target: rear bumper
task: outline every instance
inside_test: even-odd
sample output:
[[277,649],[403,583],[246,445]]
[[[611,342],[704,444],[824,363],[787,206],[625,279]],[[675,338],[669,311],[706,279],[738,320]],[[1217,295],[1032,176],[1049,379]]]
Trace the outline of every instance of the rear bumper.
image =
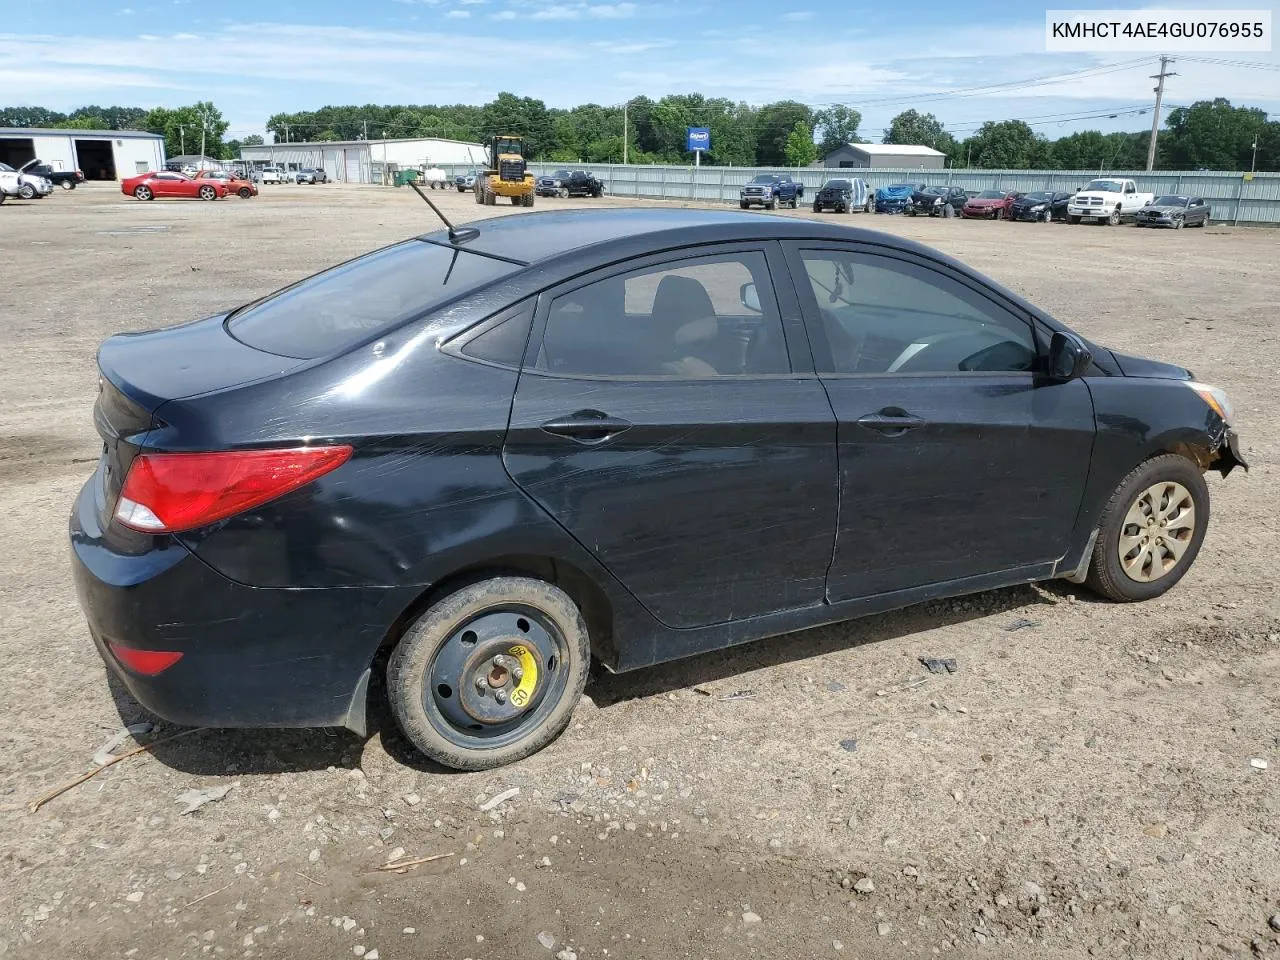
[[[389,612],[412,601],[399,590],[372,588],[299,589],[253,588],[224,578],[175,541],[157,537],[157,548],[133,556],[114,551],[105,541],[98,526],[90,480],[78,498],[70,521],[73,579],[94,642],[107,665],[144,707],[165,719],[179,724],[216,727],[277,727],[344,726],[363,732],[365,683],[371,659],[397,614]],[[110,650],[109,642],[136,649],[180,652],[183,657],[157,676],[143,676],[124,667]]]

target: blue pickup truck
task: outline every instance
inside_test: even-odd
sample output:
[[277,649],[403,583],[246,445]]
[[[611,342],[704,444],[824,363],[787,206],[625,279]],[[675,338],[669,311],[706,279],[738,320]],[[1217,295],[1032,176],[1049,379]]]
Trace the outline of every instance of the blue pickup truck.
[[803,196],[804,187],[787,175],[761,174],[754,178],[740,189],[740,209],[747,209],[755,204],[771,210],[780,205],[788,205],[794,210],[797,206],[798,202]]

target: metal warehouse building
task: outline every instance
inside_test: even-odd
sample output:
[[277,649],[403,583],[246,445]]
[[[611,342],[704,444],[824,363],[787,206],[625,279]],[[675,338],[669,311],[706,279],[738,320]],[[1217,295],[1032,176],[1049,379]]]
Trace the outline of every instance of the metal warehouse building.
[[163,136],[146,132],[130,131],[28,128],[0,128],[0,161],[17,168],[36,157],[61,170],[81,170],[87,180],[119,180],[144,172],[163,169],[165,160]]
[[241,159],[259,167],[275,164],[290,172],[305,168],[323,169],[330,180],[350,182],[382,182],[387,171],[395,169],[422,168],[447,164],[485,165],[485,148],[480,144],[441,139],[406,138],[402,139],[312,142],[295,142],[241,147]]
[[927,146],[917,145],[852,143],[841,146],[824,157],[823,166],[827,168],[911,168],[942,169],[945,164],[945,154]]

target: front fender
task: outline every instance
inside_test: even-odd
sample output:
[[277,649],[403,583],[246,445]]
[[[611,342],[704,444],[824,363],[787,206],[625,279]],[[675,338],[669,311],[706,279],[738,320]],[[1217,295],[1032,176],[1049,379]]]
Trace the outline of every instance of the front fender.
[[1086,537],[1096,526],[1103,507],[1125,476],[1142,462],[1165,453],[1181,454],[1194,462],[1203,470],[1216,469],[1225,477],[1237,466],[1248,468],[1239,451],[1238,437],[1228,424],[1181,380],[1111,376],[1093,376],[1085,378],[1094,401],[1096,433],[1086,488],[1075,530],[1076,539]]

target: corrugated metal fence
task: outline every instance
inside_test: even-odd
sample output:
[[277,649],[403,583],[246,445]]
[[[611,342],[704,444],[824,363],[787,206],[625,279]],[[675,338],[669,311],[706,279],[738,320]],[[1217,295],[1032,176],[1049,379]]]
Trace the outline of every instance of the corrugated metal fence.
[[[1076,190],[1098,176],[1133,178],[1142,192],[1201,196],[1211,204],[1215,222],[1280,225],[1280,174],[1207,171],[1179,172],[1107,171],[1026,170],[818,169],[749,168],[587,164],[571,167],[592,172],[605,183],[609,196],[736,203],[740,186],[759,173],[786,173],[805,185],[807,197],[832,177],[862,177],[874,188],[902,182],[958,185],[971,192],[993,189],[1021,191],[1042,190]],[[570,165],[533,163],[529,167],[538,176]],[[443,166],[453,176],[473,168],[464,165]]]

